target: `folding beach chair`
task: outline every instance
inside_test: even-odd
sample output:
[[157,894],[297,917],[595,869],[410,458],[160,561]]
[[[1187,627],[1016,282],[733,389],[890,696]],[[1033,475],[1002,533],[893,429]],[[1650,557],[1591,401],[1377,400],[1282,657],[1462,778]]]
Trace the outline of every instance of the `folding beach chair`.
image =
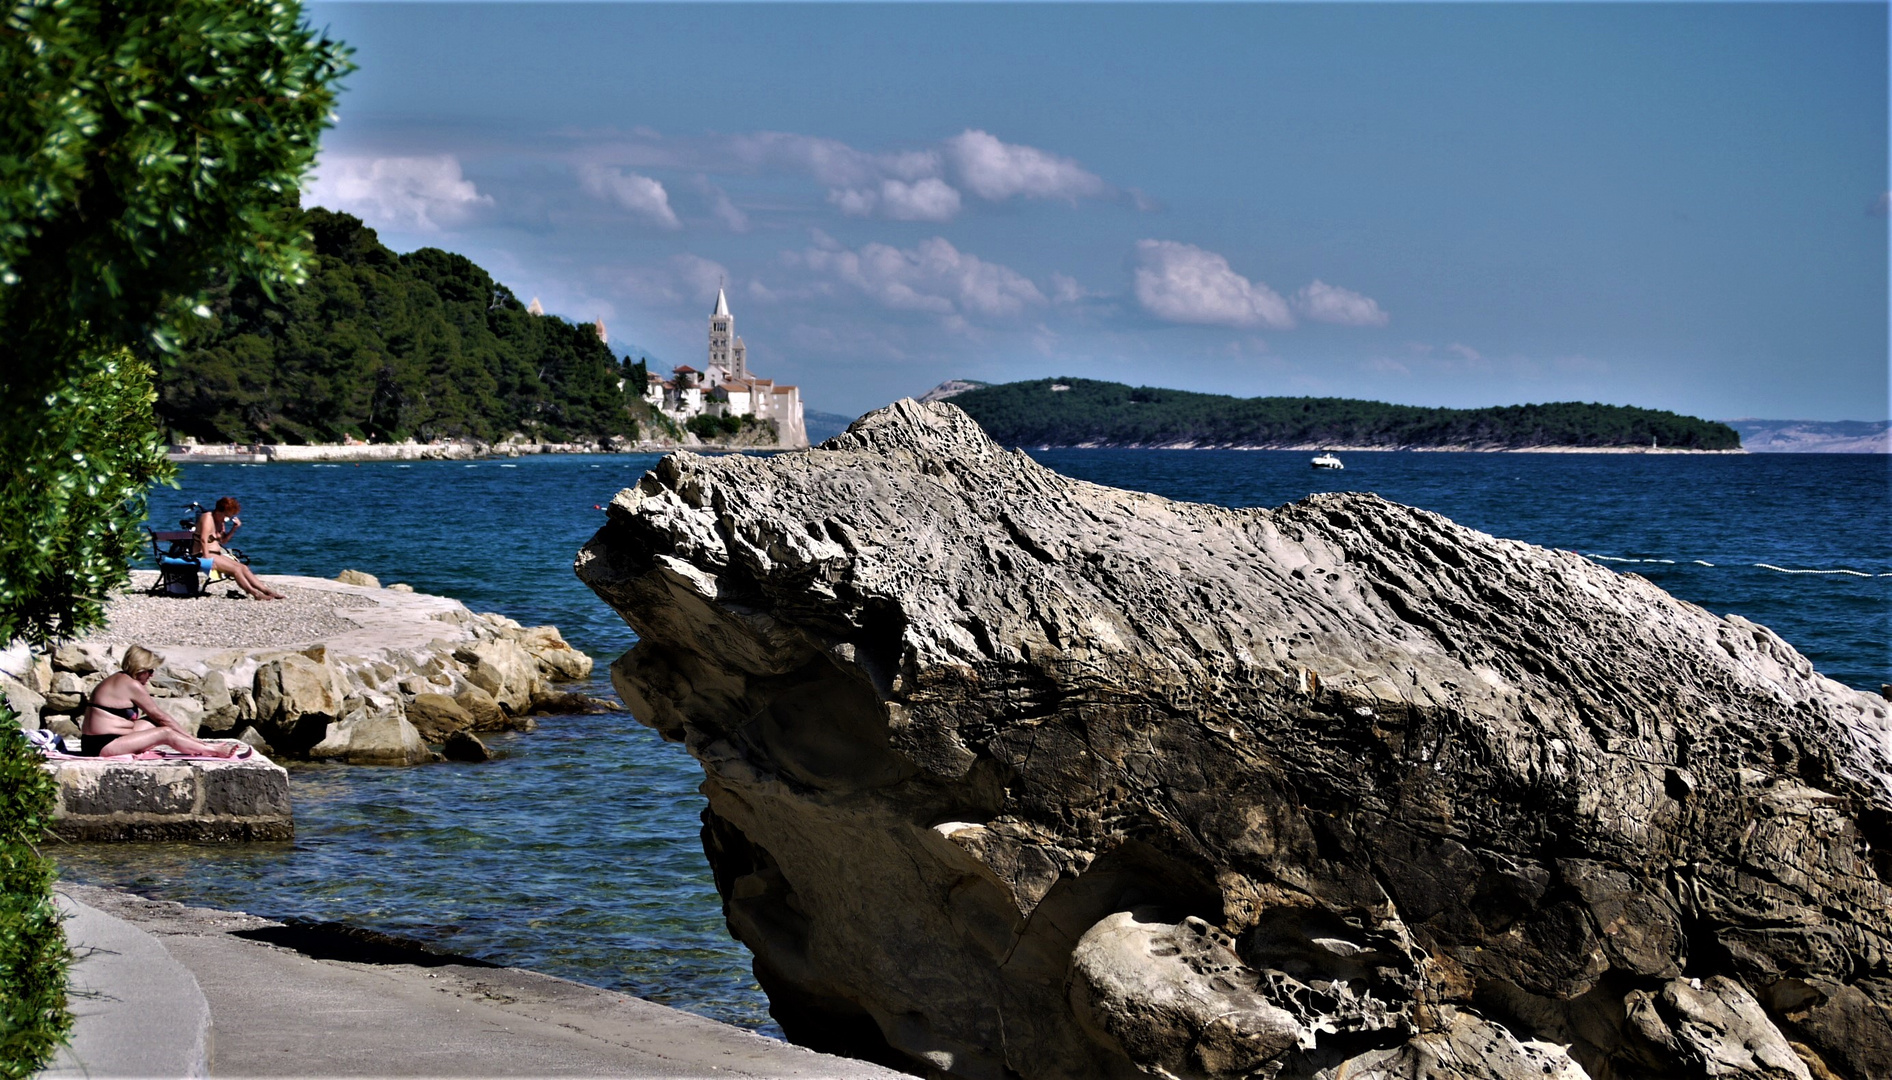
[[[159,576],[151,591],[155,595],[190,597],[205,595],[211,585],[228,577],[210,568],[209,561],[195,556],[196,522],[205,510],[198,502],[186,506],[187,515],[181,520],[181,529],[159,530],[147,528]],[[223,551],[248,566],[249,560],[244,554],[226,544]],[[224,542],[234,533],[233,529],[223,535]]]

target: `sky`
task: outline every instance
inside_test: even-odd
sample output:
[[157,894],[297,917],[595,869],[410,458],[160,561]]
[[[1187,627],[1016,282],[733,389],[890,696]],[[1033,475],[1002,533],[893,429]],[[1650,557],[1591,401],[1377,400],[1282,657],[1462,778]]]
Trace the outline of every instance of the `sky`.
[[435,246],[467,255],[519,295],[573,321],[605,320],[613,349],[702,368],[715,291],[724,286],[754,374],[801,387],[808,409],[855,415],[956,377],[995,382],[1066,375],[1235,395],[1335,396],[1453,407],[1578,400],[1666,409],[1709,418],[1883,419],[1888,418],[1888,33],[1886,4],[717,4],[313,3],[307,18],[356,50],[304,202],[358,214],[397,252]]

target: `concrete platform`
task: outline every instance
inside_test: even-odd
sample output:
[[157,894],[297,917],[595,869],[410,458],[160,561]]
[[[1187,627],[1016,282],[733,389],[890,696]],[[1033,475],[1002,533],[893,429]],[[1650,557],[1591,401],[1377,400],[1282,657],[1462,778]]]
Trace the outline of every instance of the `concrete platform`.
[[160,841],[231,842],[293,839],[294,830],[286,770],[260,755],[238,761],[189,760],[176,762],[97,759],[48,761],[44,766],[58,785],[53,831],[64,839],[94,841]]
[[[654,1003],[544,975],[421,951],[398,941],[326,927],[288,925],[248,915],[152,901],[116,890],[62,884],[62,894],[143,932],[193,976],[209,1006],[210,1077],[496,1077],[607,1076],[634,1078],[768,1078],[772,1080],[902,1080],[905,1075],[872,1064],[815,1053]],[[87,1062],[89,1077],[198,1075],[158,1065],[155,1057],[124,1072],[103,1057]]]
[[67,939],[76,956],[68,982],[69,1006],[76,1020],[70,1041],[39,1076],[48,1080],[91,1077],[202,1077],[208,1074],[212,1022],[208,1003],[194,976],[151,935],[129,923],[78,901],[63,888],[55,900],[66,917]]

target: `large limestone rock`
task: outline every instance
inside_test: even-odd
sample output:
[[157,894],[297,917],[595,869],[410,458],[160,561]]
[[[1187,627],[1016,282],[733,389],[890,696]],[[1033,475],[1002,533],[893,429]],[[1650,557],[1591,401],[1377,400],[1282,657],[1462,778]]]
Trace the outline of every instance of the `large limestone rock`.
[[286,654],[260,664],[254,674],[253,687],[257,724],[273,747],[292,753],[306,750],[325,739],[329,725],[344,715],[345,690],[336,671],[324,660],[316,660],[301,654]]
[[420,733],[404,716],[393,712],[357,713],[339,722],[328,725],[323,740],[308,751],[308,756],[317,760],[334,760],[357,765],[411,765],[438,759],[423,742]]
[[972,1077],[1880,1077],[1892,1075],[1892,790],[1885,702],[1827,680],[1765,627],[1705,611],[1578,557],[1484,535],[1369,495],[1325,495],[1270,511],[1182,504],[1065,479],[993,444],[956,408],[902,403],[868,417],[820,450],[768,458],[672,456],[613,502],[606,525],[577,558],[578,575],[632,623],[641,641],[612,671],[635,716],[688,747],[706,772],[705,843],[732,931],[748,945],[782,1027],[795,1041],[898,1061],[926,1075]]

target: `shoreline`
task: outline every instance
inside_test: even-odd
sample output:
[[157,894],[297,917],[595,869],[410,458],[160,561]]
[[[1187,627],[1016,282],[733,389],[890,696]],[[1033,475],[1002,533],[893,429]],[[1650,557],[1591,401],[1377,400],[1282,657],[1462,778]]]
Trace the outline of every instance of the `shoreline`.
[[174,444],[167,446],[166,459],[174,464],[241,464],[360,463],[513,459],[528,456],[592,454],[659,454],[682,450],[705,454],[784,451],[798,448],[778,445],[729,445],[667,441],[613,440],[601,443],[534,443],[514,442],[489,444],[474,442],[375,444]]
[[[605,1075],[631,1077],[748,1077],[757,1080],[898,1080],[905,1075],[862,1061],[835,1057],[607,988],[431,949],[422,943],[344,924],[282,921],[237,911],[146,898],[131,890],[60,880],[56,888],[68,905],[85,905],[92,917],[79,924],[74,982],[94,995],[74,1003],[77,1022],[72,1046],[45,1075],[60,1077],[150,1075],[153,1060],[202,1063],[204,1070],[179,1070],[175,1075],[376,1077]],[[170,1000],[196,997],[180,1021],[149,1015],[151,971],[169,968]],[[122,954],[142,963],[113,963]]]

